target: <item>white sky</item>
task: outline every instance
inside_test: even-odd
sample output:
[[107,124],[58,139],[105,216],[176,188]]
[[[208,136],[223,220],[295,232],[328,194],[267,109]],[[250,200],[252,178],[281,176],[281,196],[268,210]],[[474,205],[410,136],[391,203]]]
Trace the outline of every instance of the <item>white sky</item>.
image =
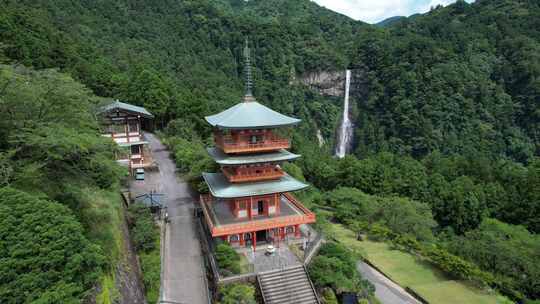
[[337,12],[348,16],[354,19],[363,21],[369,23],[376,23],[390,17],[397,16],[409,16],[416,13],[423,13],[429,11],[430,8],[440,4],[447,5],[455,2],[457,0],[312,0],[320,5]]

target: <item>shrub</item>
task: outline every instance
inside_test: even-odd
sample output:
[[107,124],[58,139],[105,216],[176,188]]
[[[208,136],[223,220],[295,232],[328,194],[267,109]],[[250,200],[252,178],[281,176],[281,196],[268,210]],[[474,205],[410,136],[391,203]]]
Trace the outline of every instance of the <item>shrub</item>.
[[137,251],[147,252],[155,248],[156,240],[158,236],[156,232],[156,227],[149,209],[142,205],[135,204],[129,207],[129,215],[132,238]]
[[234,274],[238,274],[241,272],[240,261],[240,256],[229,244],[225,243],[220,243],[216,248],[215,256],[219,267],[221,271],[229,272]]
[[338,301],[336,296],[334,292],[331,288],[324,288],[322,292],[322,299],[324,304],[338,304]]
[[338,292],[358,292],[362,291],[367,294],[372,294],[374,290],[372,285],[368,282],[361,279],[356,267],[357,256],[350,250],[341,244],[335,243],[327,243],[321,247],[318,257],[314,258],[309,267],[309,274],[315,285],[319,288],[324,288],[329,287]]
[[255,289],[253,285],[238,283],[227,285],[220,287],[219,291],[221,296],[221,299],[219,303],[224,304],[256,304],[255,295]]

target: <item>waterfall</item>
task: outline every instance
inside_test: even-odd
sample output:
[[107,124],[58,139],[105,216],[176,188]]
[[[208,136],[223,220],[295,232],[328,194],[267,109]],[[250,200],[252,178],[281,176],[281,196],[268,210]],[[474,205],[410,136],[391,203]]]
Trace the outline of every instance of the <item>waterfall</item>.
[[339,127],[337,146],[336,144],[335,155],[339,158],[344,158],[347,151],[350,146],[353,135],[353,125],[349,117],[349,91],[350,85],[351,71],[346,69],[346,81],[345,88],[344,103],[343,116],[340,128]]

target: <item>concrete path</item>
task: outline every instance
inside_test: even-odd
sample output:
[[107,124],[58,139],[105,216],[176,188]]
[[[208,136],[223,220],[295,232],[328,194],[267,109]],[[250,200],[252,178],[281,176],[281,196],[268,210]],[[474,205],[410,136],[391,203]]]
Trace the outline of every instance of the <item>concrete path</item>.
[[165,194],[166,202],[170,221],[166,228],[164,248],[164,270],[162,282],[162,297],[160,301],[190,304],[208,303],[208,290],[205,283],[202,254],[196,228],[193,212],[195,199],[187,184],[176,176],[176,166],[170,158],[165,146],[152,134],[146,133],[145,136],[149,143],[153,158],[159,167],[160,173],[160,184],[158,190]]
[[357,270],[361,273],[362,277],[372,283],[375,287],[375,294],[376,298],[380,300],[381,303],[386,304],[422,304],[403,289],[403,288],[387,278],[381,273],[369,265],[361,261],[357,262]]

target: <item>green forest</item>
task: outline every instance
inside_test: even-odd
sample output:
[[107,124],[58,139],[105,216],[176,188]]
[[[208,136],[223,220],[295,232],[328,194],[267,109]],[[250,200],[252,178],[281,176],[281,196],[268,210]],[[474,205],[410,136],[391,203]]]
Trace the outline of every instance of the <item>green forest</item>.
[[[203,118],[238,103],[243,95],[243,45],[248,37],[253,60],[254,94],[258,101],[276,110],[304,121],[291,131],[294,152],[303,155],[297,162],[284,166],[289,173],[310,183],[313,187],[300,196],[314,210],[332,210],[332,217],[319,216],[319,222],[336,221],[356,230],[369,231],[406,249],[430,257],[438,266],[455,276],[495,289],[518,303],[533,303],[540,298],[540,120],[540,2],[521,0],[478,0],[470,5],[464,1],[377,27],[347,18],[307,0],[233,0],[47,1],[7,0],[0,2],[0,281],[1,303],[78,303],[97,294],[96,287],[105,283],[120,255],[117,242],[118,185],[126,173],[113,162],[115,145],[100,136],[94,109],[107,97],[143,106],[156,115],[155,126],[172,150],[179,168],[201,192],[200,172],[215,170],[203,147],[211,145],[211,130]],[[342,110],[342,98],[322,96],[299,81],[305,74],[352,69],[353,75],[351,103],[355,138],[353,152],[342,160],[331,155]],[[327,143],[319,147],[316,132],[320,130]],[[324,283],[336,289],[335,281]],[[325,278],[323,266],[317,274]]]

